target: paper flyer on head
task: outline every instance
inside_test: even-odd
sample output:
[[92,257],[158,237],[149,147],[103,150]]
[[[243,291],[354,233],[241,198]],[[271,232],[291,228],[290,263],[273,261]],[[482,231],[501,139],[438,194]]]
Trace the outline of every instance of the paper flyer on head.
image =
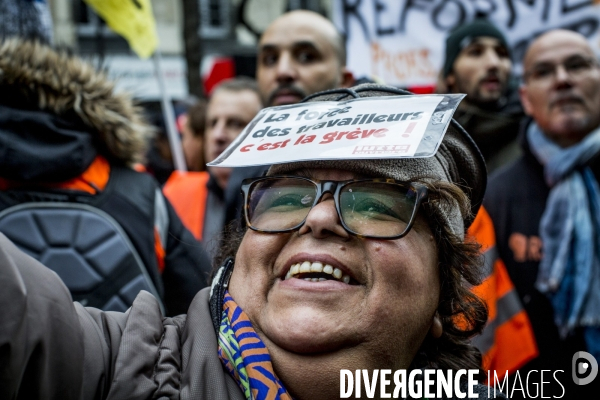
[[236,139],[217,159],[206,165],[224,167],[237,167],[309,160],[319,160],[432,157],[440,145],[452,116],[464,94],[436,94],[432,95],[410,95],[352,99],[343,101],[311,102],[262,109]]

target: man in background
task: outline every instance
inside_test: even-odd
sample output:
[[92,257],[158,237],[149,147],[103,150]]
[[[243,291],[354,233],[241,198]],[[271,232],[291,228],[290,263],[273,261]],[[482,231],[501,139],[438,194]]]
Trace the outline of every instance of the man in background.
[[195,103],[183,114],[178,119],[178,124],[181,135],[181,142],[188,171],[202,171],[206,170],[204,158],[204,135],[206,123],[206,111],[207,105],[205,100],[200,100]]
[[564,370],[556,374],[560,385],[552,378],[545,386],[544,395],[566,398],[584,398],[590,387],[575,385],[572,378],[571,361],[577,351],[587,351],[600,361],[600,240],[600,192],[598,188],[600,141],[600,68],[594,53],[584,37],[577,33],[565,30],[553,30],[538,37],[527,50],[523,63],[524,73],[520,95],[526,114],[532,118],[523,128],[522,139],[523,155],[514,163],[491,177],[485,203],[496,227],[497,247],[532,323],[540,355],[521,370],[521,376],[530,371]]
[[258,47],[257,70],[257,80],[264,103],[268,106],[272,106],[297,103],[308,95],[324,90],[352,86],[353,77],[346,67],[346,55],[344,41],[332,22],[312,11],[298,10],[284,14],[271,23],[261,37]]
[[[203,243],[208,250],[213,249],[216,241],[219,237],[224,225],[226,211],[224,194],[228,184],[231,169],[208,167],[208,172],[201,172],[182,174],[177,172],[173,174],[163,189],[165,194],[169,199],[186,227]],[[216,86],[209,99],[206,108],[203,148],[205,162],[210,162],[217,158],[241,132],[260,110],[263,106],[256,82],[250,78],[240,77],[225,81]]]
[[473,22],[459,27],[450,33],[446,40],[445,60],[441,74],[442,78],[437,92],[465,93],[466,96],[453,116],[474,139],[486,161],[488,173],[519,156],[519,147],[516,141],[520,122],[524,116],[511,74],[512,65],[509,46],[503,34],[488,21],[476,18]]
[[[438,92],[463,93],[467,95],[453,116],[473,138],[483,155],[489,172],[517,157],[520,151],[516,139],[520,122],[524,116],[516,91],[511,85],[511,71],[512,65],[508,45],[504,36],[499,30],[486,20],[476,19],[470,23],[461,26],[451,32],[446,41],[446,54]],[[513,373],[522,365],[538,354],[531,326],[502,260],[498,258],[493,223],[485,207],[481,207],[475,221],[467,233],[481,244],[485,262],[484,271],[485,281],[473,291],[487,302],[489,312],[488,324],[482,334],[474,338],[473,342],[483,354],[484,363],[483,368],[497,371],[501,378],[506,373]]]

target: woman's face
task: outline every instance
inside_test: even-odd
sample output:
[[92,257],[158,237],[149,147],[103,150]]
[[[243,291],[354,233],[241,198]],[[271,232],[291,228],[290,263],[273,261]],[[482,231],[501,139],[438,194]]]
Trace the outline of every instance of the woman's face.
[[[404,238],[392,240],[361,239],[347,233],[341,224],[331,195],[327,195],[313,208],[299,231],[285,234],[268,234],[248,230],[238,251],[230,284],[230,293],[246,313],[268,348],[275,362],[290,357],[313,355],[321,360],[330,356],[340,368],[407,368],[428,332],[438,304],[439,292],[438,260],[435,242],[424,216],[419,215],[410,232]],[[351,278],[350,284],[334,280],[316,282],[284,278],[292,266],[306,261],[339,269]],[[310,177],[323,180],[344,180],[359,178],[354,173],[338,170],[313,170]]]

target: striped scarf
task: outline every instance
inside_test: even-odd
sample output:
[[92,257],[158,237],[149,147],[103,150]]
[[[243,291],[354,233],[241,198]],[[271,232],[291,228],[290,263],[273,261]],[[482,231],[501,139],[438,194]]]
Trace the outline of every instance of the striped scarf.
[[293,400],[275,374],[268,350],[253,328],[246,314],[237,304],[226,290],[223,300],[223,308],[218,343],[219,341],[218,354],[220,359],[225,368],[243,392],[247,400],[280,400]]
[[581,142],[563,149],[546,137],[537,124],[532,123],[527,130],[527,137],[533,154],[544,167],[544,176],[550,190],[545,209],[540,224],[540,234],[544,248],[544,254],[539,266],[536,288],[548,296],[553,306],[555,321],[562,337],[566,337],[578,328],[582,328],[588,351],[596,357],[600,357],[600,186],[588,164],[600,153],[600,129],[590,132]]

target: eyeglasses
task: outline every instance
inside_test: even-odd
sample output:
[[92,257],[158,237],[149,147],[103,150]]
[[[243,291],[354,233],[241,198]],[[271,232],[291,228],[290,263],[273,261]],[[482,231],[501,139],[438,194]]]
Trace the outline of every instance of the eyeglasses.
[[598,62],[595,58],[576,55],[566,59],[562,63],[556,64],[545,62],[536,65],[529,71],[525,72],[524,77],[524,81],[547,82],[554,79],[557,74],[558,67],[562,66],[564,70],[570,77],[575,79],[588,73],[594,68],[598,66]]
[[317,205],[325,193],[332,194],[337,212],[342,225],[347,232],[358,237],[385,239],[395,239],[403,237],[410,231],[421,203],[427,196],[427,187],[418,184],[398,182],[392,179],[368,179],[341,181],[323,181],[294,176],[274,176],[270,177],[244,179],[242,186],[245,202],[245,217],[248,227],[253,230],[266,233],[284,233],[300,229],[312,208]]

